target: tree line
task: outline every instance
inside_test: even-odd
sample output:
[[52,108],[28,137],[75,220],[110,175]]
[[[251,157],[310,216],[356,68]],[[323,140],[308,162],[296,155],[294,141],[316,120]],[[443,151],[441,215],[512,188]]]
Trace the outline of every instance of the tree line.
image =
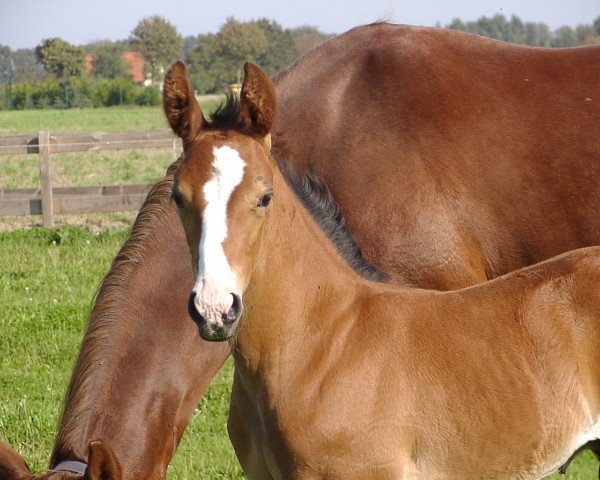
[[[284,29],[277,22],[265,19],[241,23],[233,17],[228,18],[216,34],[202,34],[183,38],[174,26],[163,17],[153,16],[141,20],[133,30],[129,39],[118,41],[102,41],[80,46],[72,45],[59,38],[44,39],[36,48],[13,51],[7,46],[0,45],[0,73],[4,88],[0,90],[0,109],[13,108],[63,108],[126,104],[156,105],[161,101],[156,86],[160,84],[166,67],[181,57],[188,64],[193,85],[199,94],[222,92],[224,87],[241,82],[243,62],[248,60],[260,65],[268,74],[274,75],[309,50],[331,36],[311,26]],[[444,27],[482,35],[510,42],[543,47],[567,47],[600,42],[600,16],[589,24],[580,24],[575,27],[563,26],[553,31],[543,23],[524,22],[515,15],[507,19],[503,14],[467,22],[456,19]],[[122,56],[127,51],[137,51],[143,55],[148,83],[146,87],[134,84],[129,74],[129,66]],[[86,54],[93,55],[92,69],[89,73]]]
[[600,15],[591,24],[579,24],[575,28],[565,25],[553,31],[544,23],[524,22],[518,17],[514,15],[509,19],[499,14],[492,17],[482,17],[476,21],[466,23],[457,18],[445,27],[448,28],[481,35],[509,42],[540,47],[573,47],[587,44],[600,43]]

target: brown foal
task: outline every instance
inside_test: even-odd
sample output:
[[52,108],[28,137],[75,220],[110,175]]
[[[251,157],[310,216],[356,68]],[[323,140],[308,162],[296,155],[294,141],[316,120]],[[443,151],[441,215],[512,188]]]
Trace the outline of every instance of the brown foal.
[[577,449],[600,437],[600,248],[577,250],[474,287],[447,293],[378,283],[363,278],[349,266],[286,182],[269,153],[275,98],[269,78],[257,68],[247,63],[240,104],[231,99],[230,107],[208,124],[195,100],[182,63],[176,63],[165,80],[165,109],[171,127],[184,140],[185,156],[175,176],[173,192],[192,255],[195,279],[188,307],[203,339],[229,342],[236,366],[229,422],[230,435],[241,464],[250,479],[538,479],[563,465]]

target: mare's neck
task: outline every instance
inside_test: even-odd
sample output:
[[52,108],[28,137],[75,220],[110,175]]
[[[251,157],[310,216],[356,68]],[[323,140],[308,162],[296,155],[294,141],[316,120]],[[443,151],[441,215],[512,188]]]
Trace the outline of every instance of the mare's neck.
[[335,323],[352,302],[362,280],[343,259],[336,249],[284,180],[277,169],[274,173],[274,196],[269,210],[260,252],[257,258],[248,289],[244,296],[245,312],[240,324],[233,350],[236,360],[245,363],[250,372],[258,373],[277,364],[279,355],[298,351],[297,344],[307,345],[336,329]]

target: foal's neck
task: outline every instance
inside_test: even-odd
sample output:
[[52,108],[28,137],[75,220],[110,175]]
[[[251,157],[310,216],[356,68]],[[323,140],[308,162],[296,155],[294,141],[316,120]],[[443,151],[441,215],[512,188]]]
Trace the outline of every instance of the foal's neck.
[[277,169],[274,173],[274,197],[270,207],[261,247],[244,301],[247,307],[238,332],[234,350],[241,354],[251,370],[259,370],[269,363],[274,351],[280,352],[298,341],[306,343],[311,335],[315,335],[315,342],[322,333],[335,328],[330,319],[339,318],[338,311],[348,308],[364,280],[345,262],[337,250],[288,185]]

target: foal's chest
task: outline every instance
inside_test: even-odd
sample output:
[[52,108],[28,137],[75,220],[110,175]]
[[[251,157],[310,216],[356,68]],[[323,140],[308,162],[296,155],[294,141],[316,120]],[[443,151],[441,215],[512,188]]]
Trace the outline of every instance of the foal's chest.
[[389,437],[386,432],[382,434],[381,429],[355,428],[351,423],[332,419],[326,420],[318,414],[309,415],[298,411],[292,418],[285,415],[275,415],[260,408],[255,408],[251,415],[246,416],[245,425],[230,426],[230,430],[248,428],[247,438],[251,439],[253,453],[246,457],[254,459],[245,465],[241,457],[242,466],[250,479],[269,478],[274,480],[313,479],[356,479],[369,480],[413,478],[409,473],[411,463],[410,454],[402,451],[398,439]]

